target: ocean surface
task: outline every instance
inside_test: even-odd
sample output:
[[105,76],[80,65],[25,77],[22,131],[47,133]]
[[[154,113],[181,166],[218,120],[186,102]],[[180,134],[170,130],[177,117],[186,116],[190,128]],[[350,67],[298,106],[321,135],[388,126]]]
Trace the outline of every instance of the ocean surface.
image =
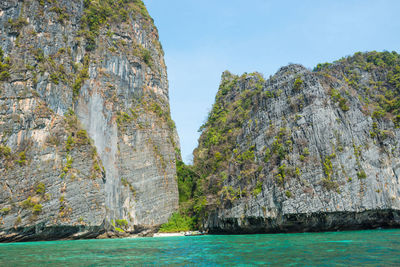
[[94,240],[65,241],[0,244],[0,266],[99,266],[178,265],[214,266],[219,265],[232,266],[269,265],[310,265],[331,266],[336,265],[369,266],[400,266],[400,230],[371,230],[369,231],[358,231],[315,233],[255,235],[217,235],[186,237],[170,237]]

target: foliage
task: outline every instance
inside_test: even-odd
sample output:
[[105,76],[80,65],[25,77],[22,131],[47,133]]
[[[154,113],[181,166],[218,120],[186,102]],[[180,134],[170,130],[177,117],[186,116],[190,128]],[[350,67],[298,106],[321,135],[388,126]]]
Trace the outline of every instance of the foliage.
[[19,153],[18,156],[19,159],[16,160],[17,163],[21,166],[25,165],[27,162],[27,160],[26,155],[24,151],[23,151]]
[[86,130],[82,129],[81,129],[76,133],[76,137],[75,140],[76,144],[81,145],[89,144],[90,142],[90,140]]
[[[380,120],[384,118],[391,118],[396,127],[400,127],[396,117],[400,115],[400,56],[396,51],[390,52],[386,51],[382,52],[373,51],[364,53],[358,52],[353,55],[341,59],[331,64],[318,64],[314,71],[323,73],[329,76],[333,76],[344,80],[352,88],[357,91],[360,100],[363,105],[363,110],[373,110],[372,117],[376,120]],[[335,98],[342,110],[346,111],[348,107],[344,98],[333,92],[332,97]],[[370,79],[368,82],[364,81],[362,83],[360,73],[368,71]]]
[[291,152],[293,148],[292,146],[292,142],[290,139],[289,130],[285,128],[280,128],[279,132],[274,138],[274,140],[272,144],[272,154],[277,155],[279,160],[280,161],[281,161],[286,158],[287,155]]
[[18,33],[19,33],[22,28],[27,25],[28,25],[28,23],[27,19],[22,17],[18,17],[18,18],[14,20],[11,18],[9,19],[7,24],[12,30]]
[[80,90],[84,83],[87,78],[89,78],[88,70],[89,66],[89,57],[87,54],[84,58],[84,63],[82,69],[78,72],[77,76],[73,85],[73,97],[75,100],[79,96]]
[[36,193],[40,195],[44,195],[46,190],[46,188],[44,184],[43,183],[39,183],[36,188]]
[[27,199],[21,203],[21,207],[25,209],[29,209],[34,207],[36,203],[33,202],[31,197],[27,197],[29,198]]
[[96,45],[96,37],[99,35],[101,27],[112,22],[120,23],[128,20],[130,12],[133,16],[138,15],[147,20],[151,19],[142,1],[140,0],[121,0],[117,1],[111,0],[84,0],[84,14],[81,20],[81,34],[86,38],[86,50],[90,51],[95,49]]
[[347,111],[349,110],[349,106],[347,104],[347,99],[341,96],[340,92],[337,90],[332,88],[331,91],[331,97],[334,102],[339,103],[339,107],[340,107],[342,111]]
[[323,70],[327,70],[331,67],[329,66],[332,66],[332,63],[320,63],[312,70],[315,72],[321,71]]
[[8,159],[11,155],[11,150],[8,146],[0,145],[0,160],[1,158]]
[[283,164],[278,167],[278,173],[275,178],[277,182],[280,186],[283,186],[285,181],[287,171],[287,167],[286,164]]
[[65,147],[65,148],[68,152],[72,150],[73,146],[75,143],[75,141],[73,137],[71,136],[73,135],[69,135],[66,142]]
[[[121,111],[117,112],[117,124],[123,131],[123,127],[133,122],[140,128],[143,128],[143,124],[139,120],[140,117],[139,114],[143,113],[156,115],[161,121],[165,122],[172,132],[175,128],[175,124],[170,115],[168,102],[157,97],[154,93],[147,92],[142,95],[133,99],[132,108],[126,111]],[[171,138],[171,142],[174,143],[173,138]]]
[[[55,12],[58,15],[57,20],[58,23],[64,24],[65,20],[68,20],[70,18],[69,13],[68,15],[65,7],[61,8],[60,7],[57,2],[58,1],[53,1],[53,5],[54,4],[56,5],[52,7],[48,10],[51,12]],[[44,6],[44,3],[43,4]]]
[[198,191],[195,191],[195,196],[193,210],[195,215],[196,214],[198,216],[204,215],[204,210],[207,204],[207,200],[206,197],[201,195],[201,191],[200,190],[196,190]]
[[112,220],[111,219],[111,223],[112,225],[114,230],[118,232],[124,233],[126,228],[128,225],[128,224],[127,220],[123,219],[117,219],[116,221]]
[[121,233],[126,232],[124,230],[118,227],[114,227],[114,231],[115,230],[118,232],[123,232]]
[[51,82],[57,85],[59,84],[59,75],[56,74],[56,73],[52,73],[51,72],[50,77]]
[[178,160],[176,164],[177,176],[178,180],[179,200],[180,203],[185,202],[191,199],[192,199],[195,187],[195,182],[198,178],[198,176],[194,171],[192,167],[179,160]]
[[128,221],[124,219],[118,219],[115,221],[115,225],[121,228],[126,228],[128,225]]
[[[199,170],[200,177],[210,177],[213,175],[218,175],[231,160],[248,167],[254,163],[255,158],[254,147],[250,147],[246,150],[233,154],[236,148],[236,138],[241,133],[243,125],[249,120],[251,110],[263,99],[258,96],[264,95],[262,92],[265,81],[259,73],[246,74],[241,77],[224,72],[222,81],[216,96],[215,102],[206,122],[200,127],[201,135],[199,142],[199,146],[194,153],[194,161]],[[242,84],[248,81],[254,86],[254,90],[240,90]],[[239,91],[240,93],[235,95],[234,99],[230,99],[230,91]],[[201,150],[208,153],[200,153]]]
[[243,194],[242,190],[239,188],[236,189],[231,186],[224,186],[220,192],[219,193],[219,194],[225,202],[229,202],[231,203],[240,198]]
[[364,170],[360,170],[362,171],[357,172],[357,177],[360,179],[365,179],[367,176]]
[[10,75],[8,71],[3,71],[1,72],[0,73],[0,81],[4,81],[8,79],[9,77],[10,79]]
[[299,76],[298,78],[296,78],[293,85],[293,89],[296,91],[299,91],[301,88],[304,82],[303,81]]
[[163,224],[159,230],[159,232],[178,232],[185,231],[194,230],[194,219],[179,213],[174,213],[172,215],[167,223]]
[[3,215],[7,215],[10,211],[11,209],[7,207],[6,207],[4,209],[3,207],[0,211],[0,214]]
[[147,49],[143,48],[142,52],[143,51],[141,54],[142,54],[142,59],[146,64],[150,66],[152,65],[151,63],[152,59],[150,51]]
[[[222,80],[212,108],[205,123],[200,128],[201,134],[198,147],[194,152],[194,165],[199,176],[196,182],[195,196],[206,196],[210,202],[205,207],[205,213],[214,207],[227,205],[240,198],[248,196],[248,191],[255,197],[260,194],[262,190],[265,172],[273,173],[274,179],[280,186],[284,185],[285,179],[301,176],[300,169],[295,166],[290,166],[287,162],[294,148],[291,129],[286,127],[276,128],[272,123],[267,131],[271,133],[272,144],[263,148],[257,147],[245,132],[252,131],[254,127],[259,127],[258,119],[251,119],[251,114],[267,101],[281,95],[283,91],[278,88],[267,88],[266,82],[260,74],[254,73],[237,76],[225,71],[222,76]],[[298,76],[293,85],[295,90],[300,90],[305,82]]]
[[7,57],[8,58],[4,58],[4,52],[0,46],[0,81],[6,81],[10,76],[9,71],[11,67],[10,59]]
[[339,184],[337,182],[327,178],[323,178],[322,181],[322,183],[323,187],[327,189],[328,190],[333,190],[338,192],[339,194]]
[[331,160],[331,157],[329,156],[327,157],[325,157],[325,161],[323,163],[323,167],[324,173],[327,179],[331,179],[333,172],[333,168]]
[[[200,179],[193,166],[187,165],[177,158],[176,165],[178,186],[180,211],[172,216],[168,223],[163,226],[160,231],[170,232],[191,230],[199,228],[198,222],[200,217],[204,214],[204,210],[207,203],[206,199],[197,183],[198,183]],[[180,154],[179,150],[176,154]]]
[[42,209],[42,205],[40,204],[36,204],[33,206],[33,210],[32,210],[34,214],[38,214],[41,213]]
[[119,226],[121,226],[126,227],[128,224],[127,220],[123,219],[117,219],[116,221],[116,225]]
[[254,189],[253,190],[253,196],[258,196],[262,191],[262,187],[263,183],[262,181],[258,181]]
[[334,172],[332,161],[336,156],[335,152],[330,155],[325,157],[325,159],[322,163],[325,176],[326,177],[322,179],[322,184],[326,189],[331,190],[336,190],[338,193],[339,191],[339,186],[337,182],[333,180],[333,176]]
[[[201,134],[198,147],[194,150],[194,165],[193,169],[198,176],[186,186],[184,201],[191,201],[192,213],[203,219],[200,214],[207,214],[212,209],[231,205],[233,201],[242,197],[242,192],[249,191],[252,196],[258,196],[262,191],[262,185],[267,175],[273,176],[285,197],[291,198],[293,193],[283,188],[291,177],[299,178],[302,174],[300,170],[303,166],[317,160],[307,147],[308,140],[295,140],[295,131],[302,127],[295,127],[286,121],[293,117],[285,113],[278,126],[273,124],[259,126],[255,113],[262,104],[275,102],[274,98],[280,96],[284,91],[274,84],[274,77],[267,83],[257,74],[246,74],[238,76],[225,71],[214,103],[205,123],[198,129]],[[314,71],[323,78],[321,83],[328,88],[332,103],[339,108],[343,120],[349,116],[348,112],[362,106],[360,111],[371,116],[374,122],[371,136],[381,138],[390,135],[378,127],[386,124],[380,120],[392,120],[395,126],[400,127],[400,55],[395,52],[380,52],[358,53],[333,63],[318,64]],[[335,178],[340,175],[339,170],[335,170],[335,153],[344,151],[343,146],[339,144],[337,150],[333,149],[333,153],[322,158],[320,163],[324,178],[318,183],[326,189],[340,193],[339,184]],[[361,166],[361,148],[354,146],[358,171],[357,175],[361,180],[367,176]],[[305,84],[302,77],[295,76],[292,93],[298,97]],[[265,147],[260,147],[259,139],[255,142],[253,132],[265,131]],[[299,166],[292,165],[296,159],[300,159]],[[287,96],[287,103],[296,101]],[[290,88],[290,82],[283,85]],[[295,120],[301,119],[299,114]],[[299,155],[292,155],[295,151]]]

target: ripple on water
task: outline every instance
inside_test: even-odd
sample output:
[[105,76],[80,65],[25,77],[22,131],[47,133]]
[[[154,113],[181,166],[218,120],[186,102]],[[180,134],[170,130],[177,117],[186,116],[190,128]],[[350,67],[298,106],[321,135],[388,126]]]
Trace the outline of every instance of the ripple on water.
[[267,264],[290,265],[385,265],[400,266],[400,230],[373,230],[367,231],[332,232],[328,233],[277,234],[261,235],[238,235],[152,238],[66,241],[0,244],[0,266],[47,266],[62,265],[85,266],[97,265],[101,266],[170,264],[175,265],[198,265],[202,266],[217,265],[263,265]]

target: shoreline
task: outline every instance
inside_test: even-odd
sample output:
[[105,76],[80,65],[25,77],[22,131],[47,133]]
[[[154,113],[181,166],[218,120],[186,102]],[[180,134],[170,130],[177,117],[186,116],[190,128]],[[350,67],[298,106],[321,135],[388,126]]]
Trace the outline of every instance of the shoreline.
[[327,231],[315,231],[293,232],[282,232],[260,233],[211,233],[191,234],[187,232],[163,233],[155,233],[151,235],[142,235],[138,234],[128,235],[123,236],[113,235],[108,237],[102,236],[104,237],[84,238],[69,238],[49,239],[37,240],[4,241],[0,241],[0,244],[14,243],[37,242],[65,241],[87,240],[91,240],[122,239],[134,239],[138,238],[143,239],[155,237],[157,238],[168,237],[190,237],[203,235],[214,236],[219,236],[230,235],[234,236],[243,235],[268,235],[291,234],[312,234],[321,233],[344,232],[362,231],[385,230],[400,230],[400,227],[375,227],[377,228],[353,229],[347,229]]
[[155,234],[151,237],[171,237],[182,236],[186,236],[184,232],[178,232],[174,233],[153,233]]

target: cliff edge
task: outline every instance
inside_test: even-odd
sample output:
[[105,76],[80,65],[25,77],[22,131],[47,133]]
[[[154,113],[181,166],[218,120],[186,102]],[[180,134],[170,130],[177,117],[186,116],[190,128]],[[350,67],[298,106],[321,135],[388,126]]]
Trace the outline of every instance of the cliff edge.
[[371,52],[356,54],[333,63],[320,64],[312,71],[294,64],[281,68],[275,75],[266,80],[258,72],[239,76],[224,71],[216,99],[207,121],[203,126],[198,148],[194,152],[194,165],[200,176],[195,193],[197,206],[204,227],[213,233],[253,233],[318,231],[400,226],[400,152],[399,148],[400,134],[400,56],[395,52]]
[[178,193],[175,164],[179,143],[174,124],[170,117],[167,74],[157,30],[141,0],[118,1],[104,0],[97,1],[63,0],[53,1],[41,0],[27,1],[7,0],[0,3],[0,187],[0,241],[12,241],[95,237],[109,230],[120,232],[138,232],[156,227],[166,222],[178,206]]

